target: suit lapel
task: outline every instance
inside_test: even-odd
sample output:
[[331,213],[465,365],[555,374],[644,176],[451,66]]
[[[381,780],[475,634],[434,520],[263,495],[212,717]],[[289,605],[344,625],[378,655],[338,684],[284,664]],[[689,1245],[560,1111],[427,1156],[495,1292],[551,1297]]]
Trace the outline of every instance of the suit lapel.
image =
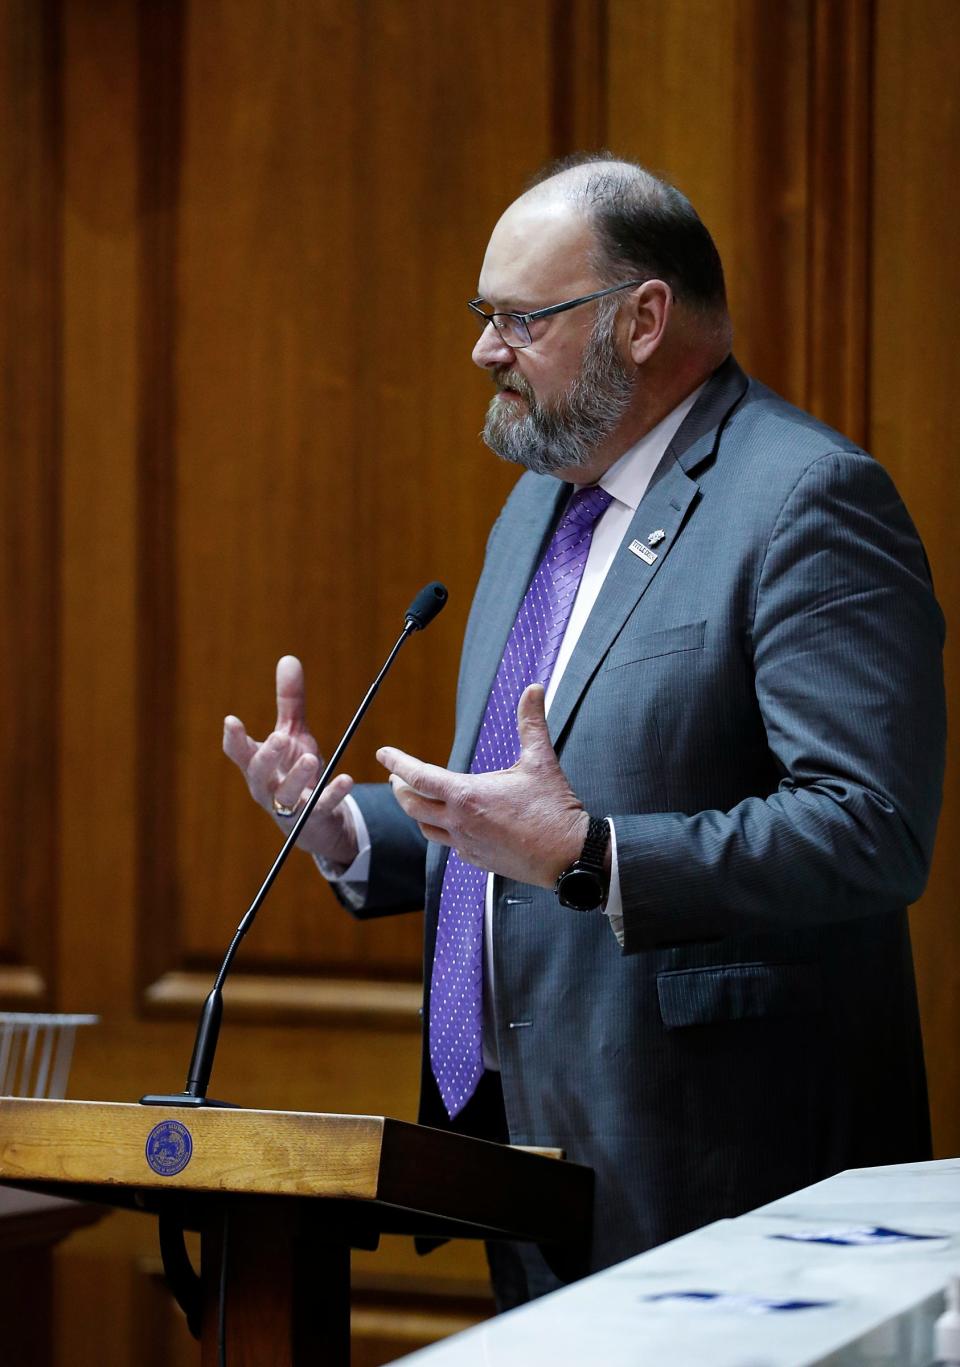
[[[691,472],[709,458],[715,457],[724,428],[745,395],[749,384],[748,378],[731,355],[715,372],[671,442],[665,457],[672,454],[686,472]],[[660,472],[658,468],[651,485],[655,484]]]
[[[674,458],[670,456],[670,466],[644,496],[616,555],[560,682],[550,708],[548,723],[551,739],[557,744],[579,698],[637,604],[664,564],[681,531],[688,509],[699,493],[697,483],[688,477]],[[647,560],[631,550],[630,545],[639,543],[643,547]],[[654,545],[649,544],[650,533],[663,531],[662,539],[654,537]]]
[[[668,446],[619,548],[551,704],[547,728],[556,747],[583,692],[641,598],[665,564],[670,552],[682,533],[690,509],[701,491],[690,474],[715,454],[724,425],[746,391],[748,380],[732,357],[718,369]],[[650,545],[651,533],[664,533]],[[641,556],[630,546],[642,548]]]
[[[666,561],[699,490],[690,474],[715,453],[724,424],[746,391],[748,380],[732,357],[717,370],[674,437],[654,475],[612,565],[552,702],[549,718],[550,735],[556,745],[582,693],[635,606]],[[547,477],[526,477],[515,490],[516,506],[507,509],[500,543],[508,549],[484,571],[473,607],[462,659],[457,729],[449,763],[451,769],[464,771],[469,767],[489,693],[520,604],[571,487]],[[647,545],[650,532],[662,529],[665,537],[649,550],[656,556],[650,563],[628,549],[635,540]]]

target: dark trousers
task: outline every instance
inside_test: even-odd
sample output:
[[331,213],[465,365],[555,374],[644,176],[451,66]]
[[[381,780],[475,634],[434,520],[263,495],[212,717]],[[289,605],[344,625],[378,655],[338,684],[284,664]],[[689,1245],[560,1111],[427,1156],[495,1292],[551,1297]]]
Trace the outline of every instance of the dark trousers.
[[[503,1240],[486,1242],[486,1251],[497,1312],[501,1313],[559,1288],[565,1284],[550,1268],[537,1245]],[[510,1142],[499,1072],[485,1071],[474,1095],[451,1125],[459,1132],[505,1143]]]

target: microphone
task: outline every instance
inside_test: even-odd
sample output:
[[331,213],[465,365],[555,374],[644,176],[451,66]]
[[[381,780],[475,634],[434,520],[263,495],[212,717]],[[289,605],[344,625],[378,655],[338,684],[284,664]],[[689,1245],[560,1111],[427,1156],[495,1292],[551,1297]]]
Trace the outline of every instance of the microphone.
[[447,602],[448,592],[445,586],[437,580],[423,587],[416,596],[405,614],[405,622],[417,630],[423,630],[438,614]]
[[222,989],[239,946],[252,924],[261,906],[360,723],[405,641],[415,632],[425,629],[447,603],[448,591],[442,583],[434,581],[420,590],[407,610],[403,629],[326,765],[260,888],[239,924],[202,1010],[184,1092],[171,1094],[148,1094],[140,1098],[140,1104],[159,1106],[222,1106],[231,1104],[208,1100],[207,1093],[222,1017]]

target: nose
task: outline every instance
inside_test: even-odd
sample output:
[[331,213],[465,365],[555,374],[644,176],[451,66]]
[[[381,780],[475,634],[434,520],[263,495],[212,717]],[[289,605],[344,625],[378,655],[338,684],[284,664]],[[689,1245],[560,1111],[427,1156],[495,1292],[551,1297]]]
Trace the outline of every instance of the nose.
[[510,346],[506,344],[492,323],[488,323],[483,329],[472,351],[472,360],[479,367],[488,369],[512,363],[516,353]]

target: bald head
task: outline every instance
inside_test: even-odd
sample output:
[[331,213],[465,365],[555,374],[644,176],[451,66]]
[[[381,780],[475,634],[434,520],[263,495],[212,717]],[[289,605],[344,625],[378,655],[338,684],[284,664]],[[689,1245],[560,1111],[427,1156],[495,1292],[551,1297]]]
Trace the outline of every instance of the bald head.
[[727,317],[723,268],[713,240],[691,204],[679,190],[636,164],[603,153],[574,156],[544,168],[516,204],[531,206],[566,205],[581,215],[592,232],[591,265],[609,283],[628,278],[664,279],[680,307],[716,321]]
[[651,197],[662,183],[640,165],[603,153],[593,154],[577,154],[548,163],[530,178],[526,192],[519,198],[546,199],[557,196],[573,201],[590,194],[596,186],[615,181],[633,181]]
[[730,352],[730,333],[720,261],[712,240],[688,201],[676,190],[633,164],[603,157],[554,165],[507,208],[493,229],[481,269],[478,294],[492,313],[537,320],[524,341],[496,326],[483,328],[472,359],[490,372],[498,391],[489,409],[484,439],[499,454],[535,470],[582,482],[594,479],[708,377]]

